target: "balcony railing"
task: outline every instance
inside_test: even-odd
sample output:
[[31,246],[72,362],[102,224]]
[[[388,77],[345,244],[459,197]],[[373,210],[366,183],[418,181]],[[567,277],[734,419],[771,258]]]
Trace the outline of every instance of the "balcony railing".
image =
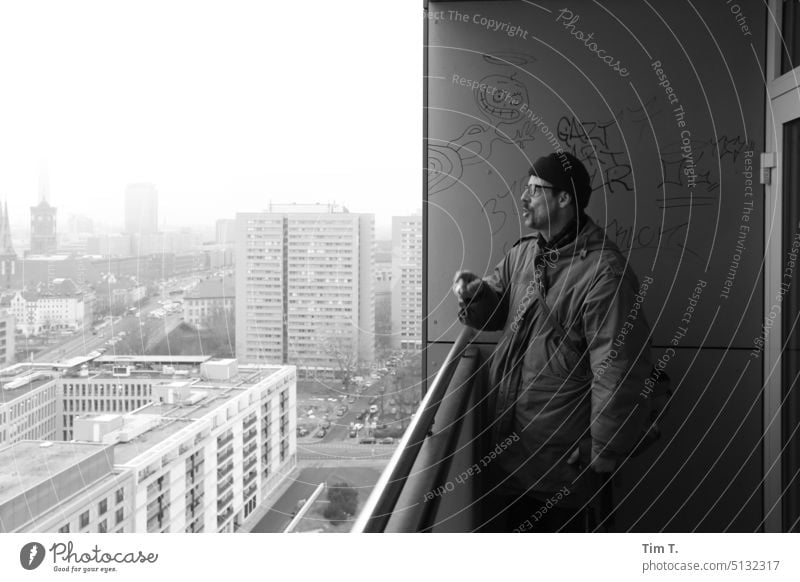
[[218,437],[217,442],[218,448],[222,448],[228,443],[232,441],[234,437],[232,432],[229,432],[228,434],[224,436]]
[[448,482],[448,476],[473,463],[478,451],[486,444],[477,427],[485,426],[485,382],[478,377],[479,351],[468,346],[477,332],[465,327],[456,340],[423,398],[418,410],[353,526],[352,532],[413,532],[434,531],[471,531],[480,517],[475,502],[482,483],[477,478],[467,481],[458,494],[448,495],[443,505],[442,497],[428,494]]
[[217,457],[217,464],[220,465],[233,455],[233,447],[229,447],[229,448],[219,453]]
[[243,472],[246,472],[253,468],[257,462],[257,458],[254,456],[248,461],[243,465]]
[[218,510],[220,510],[228,504],[233,499],[234,495],[233,491],[231,491],[218,500]]
[[246,487],[256,478],[258,474],[257,470],[253,470],[248,473],[248,474],[244,476],[243,481],[243,486]]
[[231,460],[227,464],[219,468],[218,467],[217,473],[218,479],[223,477],[225,475],[232,470],[234,464]]

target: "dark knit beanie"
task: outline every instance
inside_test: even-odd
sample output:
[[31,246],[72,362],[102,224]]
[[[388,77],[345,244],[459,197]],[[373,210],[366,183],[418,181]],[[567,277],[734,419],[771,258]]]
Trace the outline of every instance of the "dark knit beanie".
[[540,157],[529,170],[529,176],[536,176],[550,183],[559,191],[563,190],[572,193],[579,209],[583,209],[588,205],[592,190],[591,185],[591,179],[585,167],[574,155],[563,151],[559,153],[552,153],[547,156]]

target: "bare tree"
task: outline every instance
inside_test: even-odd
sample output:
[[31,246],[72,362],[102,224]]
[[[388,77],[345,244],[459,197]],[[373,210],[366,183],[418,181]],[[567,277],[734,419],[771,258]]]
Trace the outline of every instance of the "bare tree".
[[353,346],[350,338],[340,335],[329,335],[323,342],[323,351],[334,359],[342,376],[342,380],[343,392],[348,394],[354,376],[357,368],[358,360],[356,351]]

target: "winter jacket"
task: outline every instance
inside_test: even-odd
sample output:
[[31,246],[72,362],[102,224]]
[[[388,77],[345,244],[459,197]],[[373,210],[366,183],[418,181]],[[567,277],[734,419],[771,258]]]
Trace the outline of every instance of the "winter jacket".
[[[459,313],[460,322],[477,329],[504,331],[491,359],[489,373],[491,406],[493,410],[490,447],[514,434],[520,438],[498,454],[487,457],[495,473],[502,476],[501,492],[551,493],[567,486],[572,504],[584,503],[599,486],[599,476],[586,468],[589,443],[594,454],[618,459],[628,453],[644,429],[651,409],[643,386],[652,369],[649,347],[650,330],[643,314],[638,281],[619,250],[590,218],[585,217],[579,231],[567,242],[549,251],[537,235],[525,236],[514,245]],[[566,464],[571,453],[581,443],[586,450],[580,464]]]

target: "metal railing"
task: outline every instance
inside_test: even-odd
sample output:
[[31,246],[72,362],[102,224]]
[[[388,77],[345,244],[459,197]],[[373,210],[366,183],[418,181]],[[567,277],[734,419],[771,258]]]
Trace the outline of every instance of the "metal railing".
[[[362,509],[352,528],[353,533],[385,532],[401,494],[415,496],[442,479],[449,469],[449,465],[469,400],[470,387],[474,378],[478,357],[477,350],[472,350],[468,365],[456,383],[452,382],[460,363],[477,331],[465,327],[459,335],[422,400],[418,409],[392,457]],[[425,531],[430,529],[437,505],[431,504],[418,511],[402,516],[392,531]],[[426,442],[431,443],[432,429],[441,405],[448,394],[448,421],[438,417],[438,425],[442,427],[441,438],[421,457],[420,452]],[[416,469],[414,477],[409,483],[409,475]]]

